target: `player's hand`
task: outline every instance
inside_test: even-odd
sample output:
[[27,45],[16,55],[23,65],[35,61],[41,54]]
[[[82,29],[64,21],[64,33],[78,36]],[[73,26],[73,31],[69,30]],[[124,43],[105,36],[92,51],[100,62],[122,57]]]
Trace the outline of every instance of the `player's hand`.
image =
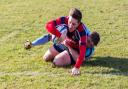
[[60,38],[57,38],[56,36],[55,43],[60,43],[64,41],[66,37],[65,34],[61,34]]
[[75,76],[73,75],[79,75],[80,74],[80,70],[78,68],[74,67],[73,69],[72,67],[71,74],[71,75]]
[[64,41],[66,37],[66,34],[61,34],[60,38],[58,39],[60,43],[61,42]]

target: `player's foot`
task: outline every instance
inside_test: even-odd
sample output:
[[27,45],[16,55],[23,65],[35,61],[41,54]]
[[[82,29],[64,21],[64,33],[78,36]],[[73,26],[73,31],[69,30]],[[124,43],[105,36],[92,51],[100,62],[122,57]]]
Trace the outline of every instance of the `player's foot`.
[[31,41],[27,40],[24,44],[24,48],[26,49],[30,49],[32,46],[32,45]]

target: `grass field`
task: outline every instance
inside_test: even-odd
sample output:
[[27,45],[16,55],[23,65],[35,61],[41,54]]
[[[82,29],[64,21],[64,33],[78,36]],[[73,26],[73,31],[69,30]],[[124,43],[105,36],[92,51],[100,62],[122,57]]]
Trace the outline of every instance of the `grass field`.
[[[128,31],[127,26],[128,28],[128,0],[0,0],[0,89],[128,89]],[[68,15],[69,9],[73,7],[79,8],[83,14],[83,21],[91,31],[97,30],[101,35],[101,40],[100,44],[96,48],[95,54],[91,62],[86,62],[81,68],[81,76],[72,77],[68,71],[73,67],[59,68],[52,68],[51,63],[47,63],[42,60],[42,56],[52,43],[49,43],[45,45],[36,47],[29,50],[24,50],[23,45],[24,41],[28,39],[33,40],[42,35],[47,33],[44,27],[45,23],[50,20],[56,18],[60,16],[64,16]]]

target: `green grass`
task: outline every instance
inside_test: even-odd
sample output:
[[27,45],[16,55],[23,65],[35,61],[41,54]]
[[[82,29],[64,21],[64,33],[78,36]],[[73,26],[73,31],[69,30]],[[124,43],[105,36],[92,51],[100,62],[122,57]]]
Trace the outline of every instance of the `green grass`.
[[[53,0],[0,0],[0,89],[127,89],[128,85],[128,44],[128,30],[125,28],[128,27],[128,0]],[[72,77],[68,71],[72,68],[70,66],[65,68],[52,68],[51,63],[47,63],[42,60],[42,57],[46,50],[50,47],[51,43],[41,46],[36,47],[30,50],[26,50],[23,48],[23,44],[26,39],[33,40],[42,35],[47,33],[44,27],[46,22],[52,19],[54,19],[60,16],[64,16],[68,15],[69,9],[73,7],[78,7],[83,13],[83,21],[91,31],[95,30],[99,32],[101,36],[101,42],[96,48],[95,54],[91,62],[86,62],[81,68],[81,76]]]

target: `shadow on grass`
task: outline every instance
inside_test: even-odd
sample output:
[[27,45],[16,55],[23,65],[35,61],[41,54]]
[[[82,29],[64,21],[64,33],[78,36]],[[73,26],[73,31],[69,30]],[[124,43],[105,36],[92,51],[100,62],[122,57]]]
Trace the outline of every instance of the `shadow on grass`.
[[[82,66],[86,66],[84,67],[88,66],[95,67],[104,67],[108,68],[108,70],[104,69],[106,70],[92,71],[86,71],[82,73],[87,74],[93,74],[101,76],[108,76],[115,75],[128,76],[128,58],[124,58],[110,57],[93,57],[94,60],[84,62]],[[62,68],[70,69],[74,66],[68,65],[70,66],[62,66],[64,67]],[[61,68],[63,67],[57,67],[57,68]]]
[[92,57],[95,59],[91,61],[87,61],[82,65],[85,66],[93,66],[106,67],[115,69],[111,71],[106,71],[102,73],[106,74],[110,74],[108,73],[113,74],[120,75],[124,75],[128,76],[128,58],[124,58],[110,57]]

